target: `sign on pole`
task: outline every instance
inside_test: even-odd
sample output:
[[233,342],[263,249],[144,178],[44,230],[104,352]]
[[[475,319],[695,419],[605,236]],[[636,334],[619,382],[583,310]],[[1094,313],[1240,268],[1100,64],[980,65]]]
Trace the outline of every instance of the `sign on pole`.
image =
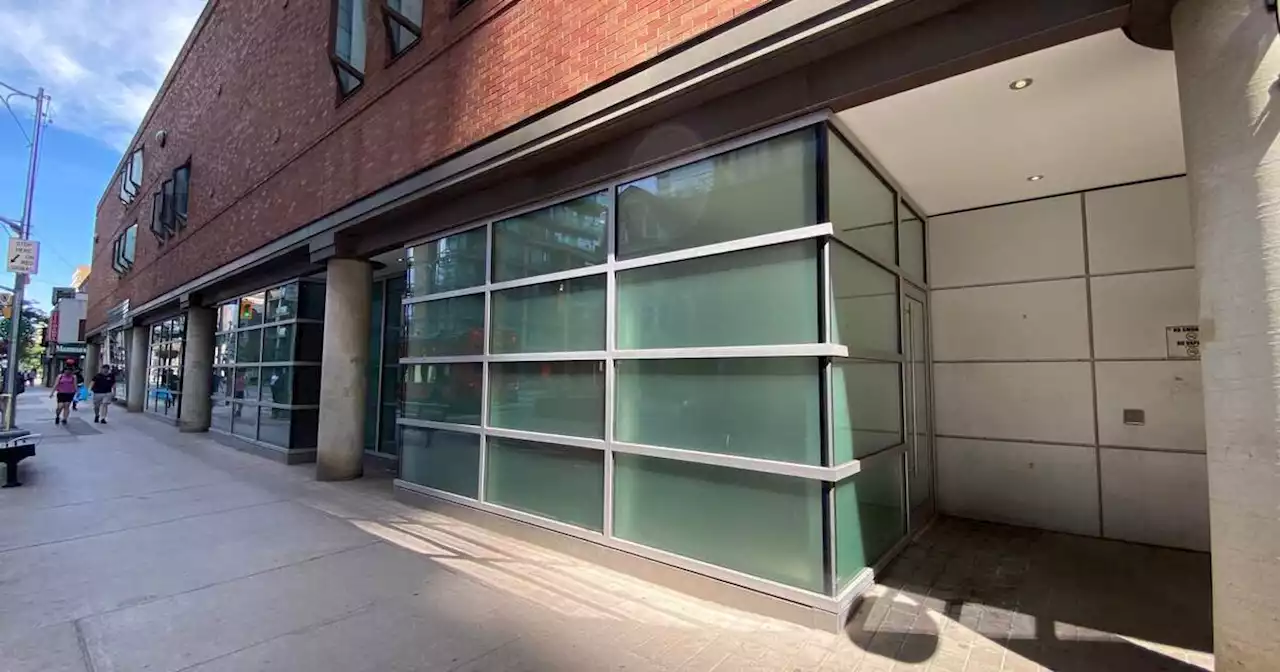
[[12,309],[13,297],[12,293],[4,292],[0,294],[0,314],[5,318],[10,318],[12,314]]
[[39,243],[32,240],[16,238],[10,238],[7,256],[7,272],[31,275],[36,274],[38,269],[38,255]]

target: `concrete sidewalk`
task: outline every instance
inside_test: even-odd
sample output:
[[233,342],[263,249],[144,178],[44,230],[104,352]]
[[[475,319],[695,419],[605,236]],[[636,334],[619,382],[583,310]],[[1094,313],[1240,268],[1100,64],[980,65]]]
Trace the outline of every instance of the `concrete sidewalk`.
[[[219,671],[294,670],[307,672],[697,670],[936,670],[1105,669],[1107,661],[1124,662],[1124,669],[1190,669],[1211,665],[1199,629],[1165,645],[1159,631],[1145,628],[1141,641],[1066,623],[1046,622],[1052,642],[1042,641],[1046,621],[1028,627],[1007,595],[1024,581],[1055,582],[1053,571],[956,573],[957,566],[972,567],[965,539],[976,538],[988,551],[1004,527],[946,521],[913,547],[865,603],[847,635],[830,635],[715,605],[393,500],[386,477],[347,483],[316,483],[309,465],[288,467],[229,449],[201,435],[183,435],[164,423],[114,408],[109,425],[94,425],[86,404],[66,427],[52,425],[52,405],[38,389],[21,400],[20,423],[47,436],[36,457],[23,465],[23,488],[0,491],[0,669],[4,672]],[[1132,561],[1184,573],[1201,571],[1195,555],[1083,539],[1110,548],[1107,563],[1127,563],[1126,548],[1140,549]],[[984,584],[987,577],[1002,577],[1005,604],[981,604],[964,586]],[[1055,539],[1068,551],[1073,536],[1013,531],[1011,555],[1033,534]],[[1170,608],[1148,593],[1143,604],[1160,613]],[[1041,657],[1042,644],[1053,644],[1056,658]],[[1030,639],[1018,643],[1019,628],[1030,628]]]

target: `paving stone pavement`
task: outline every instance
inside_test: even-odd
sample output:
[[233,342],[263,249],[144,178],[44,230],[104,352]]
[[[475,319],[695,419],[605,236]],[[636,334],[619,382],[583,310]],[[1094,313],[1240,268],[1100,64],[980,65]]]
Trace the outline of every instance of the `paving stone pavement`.
[[899,670],[1211,670],[1208,559],[1203,555],[943,518],[905,551],[861,604],[846,634],[823,633],[723,607],[393,500],[385,473],[349,483],[316,483],[308,465],[289,467],[247,455],[155,420],[114,410],[110,425],[54,426],[43,395],[25,395],[19,408],[20,422],[47,436],[36,457],[23,465],[24,488],[0,491],[0,672],[428,671],[471,672],[646,670],[824,672]]

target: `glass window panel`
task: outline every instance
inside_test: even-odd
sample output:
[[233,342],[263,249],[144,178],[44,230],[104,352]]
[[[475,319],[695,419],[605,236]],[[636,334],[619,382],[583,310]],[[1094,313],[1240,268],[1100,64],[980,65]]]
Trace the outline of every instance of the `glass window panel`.
[[218,400],[216,399],[212,401],[211,414],[211,429],[228,433],[231,431],[231,423],[232,415],[231,402],[227,400]]
[[859,249],[891,263],[896,262],[895,211],[896,196],[886,185],[837,134],[829,132],[830,217],[838,238]]
[[216,331],[221,332],[230,331],[236,327],[236,319],[237,303],[227,303],[218,307],[217,312],[217,320]]
[[901,383],[900,365],[896,363],[853,360],[836,360],[832,367],[833,385],[834,453],[836,465],[867,456],[903,442],[902,428]]
[[605,346],[605,327],[606,276],[600,275],[521,287],[493,293],[493,312],[490,352],[497,353],[604,350]]
[[487,235],[485,226],[470,230],[410,248],[406,252],[408,285],[411,297],[472,287],[484,284],[485,274]]
[[265,296],[263,293],[256,294],[244,297],[239,300],[238,323],[240,327],[263,324]]
[[291,284],[270,290],[266,294],[266,310],[264,318],[266,322],[289,320],[297,317],[298,303],[298,289],[296,284]]
[[900,264],[902,269],[906,274],[922,281],[926,280],[925,262],[926,258],[925,243],[925,224],[921,218],[904,205],[902,209],[902,219],[900,227]]
[[873,565],[906,534],[903,506],[903,472],[901,455],[887,455],[863,463],[861,472],[835,485],[835,505],[837,586],[842,589],[865,567]]
[[261,375],[261,401],[279,404],[292,404],[292,367],[263,367]]
[[476,435],[405,426],[401,428],[400,478],[420,485],[476,499],[478,492],[480,436]]
[[258,407],[236,402],[232,402],[232,433],[241,437],[253,440],[257,438]]
[[253,368],[237,368],[234,370],[233,389],[233,398],[255,400],[259,397],[260,370],[254,366]]
[[397,403],[383,404],[380,415],[380,438],[381,444],[379,452],[395,455],[399,455],[399,440],[396,422],[398,407]]
[[833,340],[852,348],[890,353],[899,353],[899,315],[896,276],[840,244],[831,244]]
[[480,425],[483,375],[483,363],[422,364],[402,366],[401,391],[401,404],[402,416],[406,418],[473,425]]
[[625,349],[673,347],[728,346],[812,343],[819,341],[818,249],[815,241],[793,243],[618,272],[618,347]]
[[366,450],[378,450],[378,429],[381,386],[379,382],[379,376],[382,368],[381,357],[381,349],[383,342],[382,331],[384,327],[385,282],[374,282],[370,307],[370,330],[365,367],[366,394],[365,398],[364,437],[364,446]]
[[185,333],[185,326],[186,320],[185,316],[180,316],[173,319],[171,325],[171,337],[175,340],[181,341],[184,337]]
[[485,298],[482,293],[458,297],[405,305],[403,353],[404,357],[474,355],[482,354],[484,347],[484,322]]
[[263,344],[261,362],[282,362],[294,360],[293,347],[293,337],[295,326],[294,324],[269,326],[263,328]]
[[599,192],[494,223],[494,259],[493,280],[499,282],[605,263],[607,254],[606,237],[609,201],[608,192]]
[[490,437],[487,441],[488,458],[486,464],[486,501],[597,531],[603,530],[604,500],[604,452],[596,450]]
[[604,421],[604,364],[597,361],[560,361],[556,362],[517,362],[491,363],[490,408],[489,424],[494,427],[603,439]]
[[324,318],[324,310],[326,287],[325,283],[306,281],[296,283],[299,289],[299,299],[298,314],[300,318],[320,320]]
[[[321,366],[311,366],[296,366],[291,368],[293,380],[291,403],[295,405],[319,405]],[[392,385],[398,385],[398,380],[393,380]]]
[[223,334],[215,336],[214,364],[232,364],[235,360],[235,350],[236,336],[233,334]]
[[384,337],[384,343],[382,359],[384,365],[394,365],[398,363],[401,351],[403,312],[401,300],[404,294],[405,284],[403,275],[387,280],[387,295],[386,326],[383,333]]
[[614,533],[617,537],[781,583],[818,592],[824,591],[823,560],[822,485],[816,481],[693,463],[615,453]]
[[258,440],[284,448],[289,448],[290,430],[292,415],[290,411],[285,409],[269,408],[260,408],[258,432]]
[[220,367],[214,369],[212,384],[212,396],[217,397],[232,397],[234,388],[234,376],[233,369]]
[[150,342],[153,346],[165,340],[162,323],[156,323],[151,326],[150,335]]
[[808,128],[625,184],[618,188],[618,255],[627,258],[699,246],[810,225],[817,224],[817,136],[814,128]]
[[253,362],[261,361],[262,329],[252,329],[252,330],[236,332],[236,363]]
[[172,322],[167,320],[158,324],[159,328],[160,340],[165,341],[173,340],[173,335]]
[[820,389],[819,360],[803,358],[624,360],[617,362],[616,437],[617,441],[811,464],[821,464]]

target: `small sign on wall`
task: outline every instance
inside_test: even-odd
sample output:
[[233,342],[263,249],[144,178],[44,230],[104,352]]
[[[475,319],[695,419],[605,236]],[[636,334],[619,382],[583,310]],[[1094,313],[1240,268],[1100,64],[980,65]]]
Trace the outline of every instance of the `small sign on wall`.
[[1167,350],[1167,356],[1171,359],[1200,359],[1200,350],[1199,329],[1198,325],[1184,325],[1180,326],[1166,326]]

